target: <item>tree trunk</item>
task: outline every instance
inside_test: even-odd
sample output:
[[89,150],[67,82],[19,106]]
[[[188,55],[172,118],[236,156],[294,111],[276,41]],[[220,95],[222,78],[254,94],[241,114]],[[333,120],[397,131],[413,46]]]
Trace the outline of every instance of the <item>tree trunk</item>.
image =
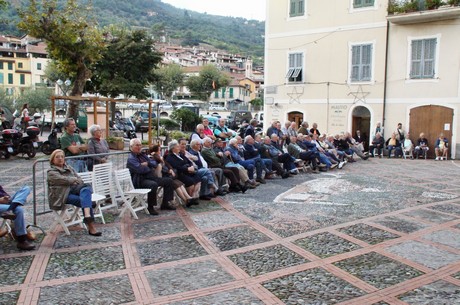
[[[90,72],[85,65],[82,59],[80,63],[79,62],[77,73],[74,82],[72,90],[70,94],[72,96],[82,96],[84,88],[85,88],[86,80],[89,78]],[[66,116],[73,119],[77,120],[78,116],[78,112],[79,106],[80,101],[69,101],[68,110]]]

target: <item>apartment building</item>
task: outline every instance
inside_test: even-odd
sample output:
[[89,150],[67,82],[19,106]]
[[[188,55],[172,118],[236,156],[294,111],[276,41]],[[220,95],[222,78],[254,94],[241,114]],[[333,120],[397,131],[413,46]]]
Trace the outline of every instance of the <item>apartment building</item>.
[[39,41],[34,40],[28,36],[21,37],[7,36],[0,36],[0,87],[9,95],[17,95],[27,88],[36,88],[42,86],[46,86],[46,80],[44,75],[44,71],[48,63],[48,59],[45,44]]
[[267,121],[273,120],[318,123],[320,131],[333,134],[348,131],[353,133],[359,129],[371,139],[376,122],[381,122],[385,128],[384,137],[388,138],[400,121],[406,131],[410,131],[412,141],[416,140],[420,132],[425,132],[432,146],[441,131],[450,139],[452,157],[456,156],[460,137],[458,130],[459,117],[456,110],[460,103],[460,64],[458,30],[460,23],[460,8],[452,6],[429,9],[422,5],[406,12],[388,13],[388,0],[331,0],[327,1],[313,0],[267,0],[265,75],[265,115]]

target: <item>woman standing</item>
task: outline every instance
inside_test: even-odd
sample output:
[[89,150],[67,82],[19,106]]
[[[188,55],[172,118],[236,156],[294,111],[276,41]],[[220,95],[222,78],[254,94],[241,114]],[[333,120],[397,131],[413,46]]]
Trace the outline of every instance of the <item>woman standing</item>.
[[108,144],[106,140],[102,138],[102,128],[98,125],[91,125],[88,130],[92,137],[88,140],[87,147],[87,151],[89,155],[96,154],[101,154],[97,156],[89,157],[87,161],[88,171],[92,171],[94,165],[105,163],[107,162],[109,155],[102,155],[102,154],[106,154],[110,152]]
[[83,208],[84,223],[87,225],[89,235],[96,236],[100,236],[103,234],[97,231],[94,222],[94,215],[92,205],[91,196],[92,192],[91,187],[86,185],[83,181],[77,174],[74,169],[66,164],[63,150],[58,149],[51,154],[50,161],[51,168],[47,170],[47,175],[49,202],[50,209],[55,210],[61,210],[65,204],[68,204]]
[[23,105],[21,111],[21,121],[23,122],[24,126],[24,130],[25,132],[28,126],[28,123],[30,120],[28,108],[28,104],[26,103],[24,104]]

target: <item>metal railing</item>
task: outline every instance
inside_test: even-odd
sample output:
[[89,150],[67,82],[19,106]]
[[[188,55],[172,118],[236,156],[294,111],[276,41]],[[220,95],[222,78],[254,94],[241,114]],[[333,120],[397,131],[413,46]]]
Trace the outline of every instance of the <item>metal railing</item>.
[[[47,179],[47,171],[50,167],[49,159],[42,159],[34,162],[33,167],[32,180],[33,178],[33,219],[34,225],[37,225],[37,216],[52,212],[49,208],[48,200]],[[124,151],[122,152],[114,152],[103,154],[94,154],[90,155],[66,157],[66,160],[86,160],[95,156],[109,156],[109,160],[113,165],[113,169],[116,170],[125,168],[129,152],[130,151]]]

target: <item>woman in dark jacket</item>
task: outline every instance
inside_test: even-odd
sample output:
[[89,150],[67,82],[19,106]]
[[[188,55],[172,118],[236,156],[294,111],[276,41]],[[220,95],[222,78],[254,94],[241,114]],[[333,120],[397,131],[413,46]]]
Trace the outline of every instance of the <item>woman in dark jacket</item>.
[[48,192],[50,208],[54,210],[61,210],[65,204],[68,204],[83,208],[84,222],[87,226],[89,234],[93,236],[101,236],[102,234],[96,230],[94,223],[94,217],[91,196],[92,192],[91,188],[85,184],[72,167],[68,166],[65,162],[64,150],[57,149],[51,154],[50,161],[51,168],[47,172]]
[[179,180],[183,182],[186,188],[189,195],[193,198],[198,198],[201,186],[201,178],[197,175],[196,170],[193,163],[184,155],[180,153],[180,147],[178,142],[175,140],[170,142],[168,146],[169,152],[165,160],[172,168],[176,170],[177,174]]

